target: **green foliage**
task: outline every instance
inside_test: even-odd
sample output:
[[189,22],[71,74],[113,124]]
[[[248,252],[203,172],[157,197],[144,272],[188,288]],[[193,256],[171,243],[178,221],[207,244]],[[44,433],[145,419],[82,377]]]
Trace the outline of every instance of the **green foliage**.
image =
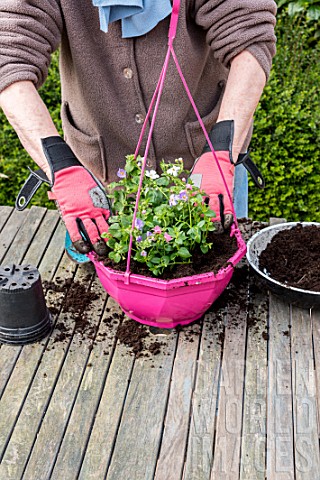
[[183,159],[178,159],[172,164],[161,163],[161,175],[157,174],[154,170],[146,170],[143,183],[135,225],[132,230],[133,216],[141,172],[142,157],[135,160],[133,155],[127,156],[125,169],[119,169],[118,173],[119,181],[109,185],[112,193],[114,215],[108,220],[111,224],[107,233],[101,234],[107,241],[107,245],[110,250],[108,257],[116,263],[126,260],[128,252],[131,231],[133,236],[132,251],[132,258],[138,262],[145,263],[153,275],[157,276],[175,265],[180,264],[190,263],[194,249],[198,245],[203,253],[207,253],[212,246],[207,240],[208,232],[215,229],[212,219],[216,214],[203,202],[204,193],[180,176],[189,173],[183,171]]
[[251,218],[267,221],[270,216],[284,217],[291,221],[304,220],[320,221],[320,191],[319,187],[320,169],[320,97],[319,93],[320,67],[319,59],[320,51],[320,44],[310,48],[306,47],[310,32],[302,18],[290,19],[284,14],[280,14],[278,20],[277,32],[278,36],[278,52],[275,58],[271,75],[256,113],[254,133],[252,143],[253,151],[252,156],[261,169],[265,177],[267,186],[262,192],[254,187],[250,188],[249,204]]
[[320,19],[320,0],[278,0],[277,4],[279,11],[285,6],[289,15],[292,16],[297,15],[295,14],[305,13],[307,20],[314,20],[316,21]]
[[291,17],[298,17],[306,20],[310,33],[310,37],[307,42],[311,43],[319,41],[320,35],[320,0],[277,0],[278,11],[285,12]]
[[[34,169],[38,168],[24,149],[21,144],[15,132],[0,108],[0,205],[14,205],[16,195],[26,179],[29,173],[27,167]],[[52,58],[52,63],[50,69],[49,75],[45,84],[40,90],[40,95],[48,107],[58,131],[62,132],[61,126],[60,111],[61,98],[59,74],[58,69],[58,53],[55,53]],[[36,204],[53,208],[53,203],[47,199],[47,188],[42,186],[34,197],[32,204]]]

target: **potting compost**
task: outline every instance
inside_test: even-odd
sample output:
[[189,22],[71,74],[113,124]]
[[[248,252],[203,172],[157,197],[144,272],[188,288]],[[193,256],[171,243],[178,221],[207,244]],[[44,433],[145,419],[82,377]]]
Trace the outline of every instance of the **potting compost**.
[[293,287],[311,291],[320,292],[320,228],[315,225],[305,226],[298,224],[295,227],[278,232],[272,239],[260,256],[259,261],[259,267],[261,271],[266,271],[271,277],[280,282]]
[[[218,235],[213,232],[209,232],[207,240],[213,244],[212,248],[204,255],[199,248],[195,249],[190,263],[188,263],[181,265],[176,265],[171,269],[166,271],[161,275],[159,275],[155,278],[167,279],[182,278],[202,273],[211,272],[217,273],[219,269],[227,265],[228,260],[236,253],[238,247],[235,237],[230,237],[230,231],[229,231],[222,235]],[[131,265],[131,272],[142,275],[154,277],[154,276],[150,271],[146,264],[139,263],[132,260]],[[126,261],[123,261],[117,264],[108,258],[99,258],[105,266],[113,268],[114,270],[125,271],[126,269]]]

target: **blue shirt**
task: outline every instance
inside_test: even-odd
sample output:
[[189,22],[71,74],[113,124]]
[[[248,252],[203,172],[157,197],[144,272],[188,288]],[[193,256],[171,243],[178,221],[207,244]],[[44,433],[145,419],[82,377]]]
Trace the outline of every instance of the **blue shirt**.
[[92,0],[94,6],[99,8],[100,27],[103,32],[108,32],[108,25],[113,22],[121,19],[122,29],[122,38],[128,38],[140,36],[145,34],[151,30],[162,20],[171,14],[172,8],[170,0]]

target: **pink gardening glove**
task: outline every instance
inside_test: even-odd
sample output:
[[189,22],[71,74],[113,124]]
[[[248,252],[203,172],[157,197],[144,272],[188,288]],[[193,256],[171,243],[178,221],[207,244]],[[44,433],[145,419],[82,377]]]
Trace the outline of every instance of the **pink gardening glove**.
[[106,254],[107,250],[105,242],[101,239],[100,234],[108,231],[108,225],[107,221],[110,215],[110,204],[104,189],[88,170],[80,164],[70,148],[61,137],[49,137],[42,140],[43,149],[51,169],[52,179],[51,192],[48,193],[49,198],[56,201],[58,208],[75,248],[81,253],[88,253],[92,248],[100,255]]
[[[195,161],[190,178],[194,184],[206,193],[209,200],[209,207],[216,213],[216,217],[212,219],[216,224],[218,234],[219,233],[230,227],[233,222],[233,216],[230,199],[228,195],[220,172],[214,157],[208,145],[204,147],[204,153]],[[233,121],[224,121],[216,124],[210,133],[210,138],[228,187],[231,196],[233,196],[234,182],[234,165],[232,159]]]

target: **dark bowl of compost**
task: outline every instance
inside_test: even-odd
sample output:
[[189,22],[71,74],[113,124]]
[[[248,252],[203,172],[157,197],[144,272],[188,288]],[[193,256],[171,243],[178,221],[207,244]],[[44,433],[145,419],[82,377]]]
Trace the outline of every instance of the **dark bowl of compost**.
[[263,286],[292,304],[304,308],[320,307],[320,223],[312,222],[289,222],[268,227],[256,233],[249,241],[247,245],[247,260]]

